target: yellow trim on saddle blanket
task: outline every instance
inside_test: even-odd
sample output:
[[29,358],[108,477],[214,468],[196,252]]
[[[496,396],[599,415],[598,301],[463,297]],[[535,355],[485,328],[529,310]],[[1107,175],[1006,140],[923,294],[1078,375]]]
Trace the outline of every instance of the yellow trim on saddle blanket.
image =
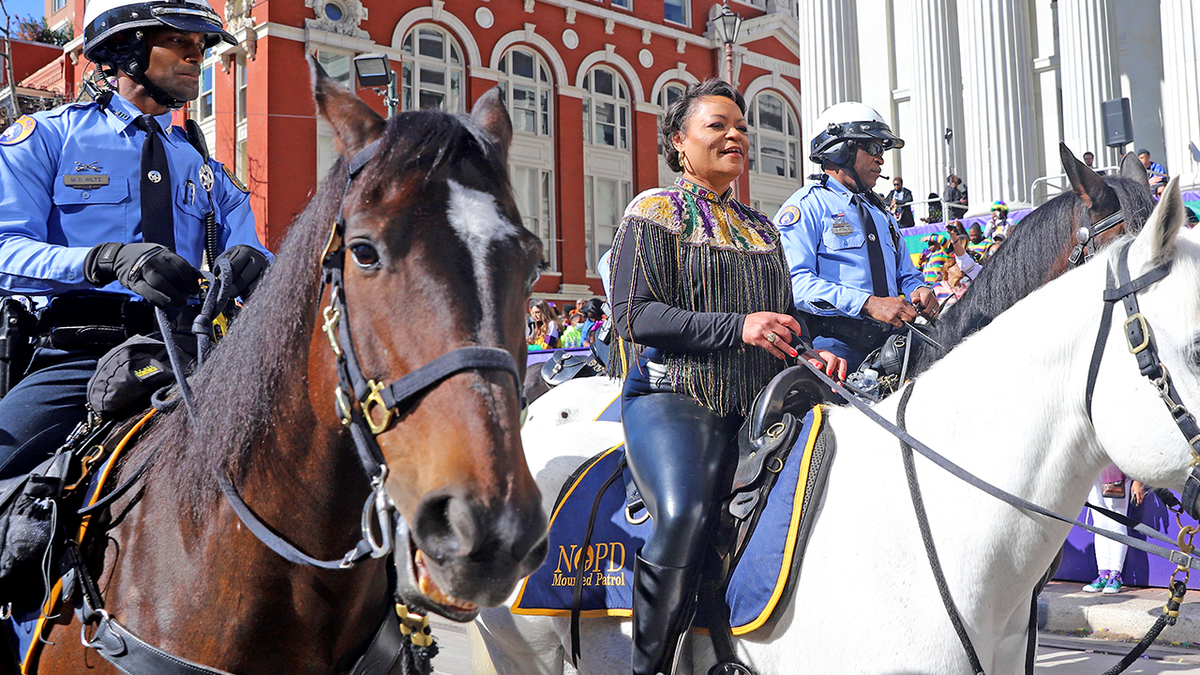
[[[808,482],[813,450],[823,425],[823,409],[818,405],[813,408],[813,420],[805,440],[788,529],[781,565],[770,598],[758,616],[746,624],[732,627],[732,635],[744,635],[761,627],[769,620],[783,595],[790,577],[798,538],[805,492]],[[520,607],[528,584],[528,577],[522,584],[517,597],[510,608],[511,613],[520,615],[570,617],[570,609],[528,609]],[[581,617],[631,617],[631,609],[617,608],[580,610]],[[590,466],[579,474],[575,481],[563,495],[550,519],[551,528],[570,496],[587,476],[592,467]],[[624,444],[609,449],[591,461],[594,467]]]
[[[62,581],[60,577],[55,583],[42,609],[42,615],[38,620],[34,633],[35,637],[31,643],[21,664],[22,675],[32,675],[36,670],[36,666],[30,667],[39,654],[43,639],[48,639],[51,628],[48,617],[58,606],[62,589]],[[104,486],[117,460],[127,446],[149,421],[156,411],[152,408],[128,431],[112,452],[97,480],[97,485],[87,506],[95,504],[102,496]],[[91,514],[82,517],[76,540],[82,542],[91,519]]]

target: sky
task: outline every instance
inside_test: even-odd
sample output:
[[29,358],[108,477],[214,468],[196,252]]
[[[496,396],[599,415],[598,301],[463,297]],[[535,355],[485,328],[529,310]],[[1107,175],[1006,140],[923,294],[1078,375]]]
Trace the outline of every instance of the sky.
[[[10,16],[15,17],[20,16],[22,17],[30,15],[40,17],[44,15],[44,4],[43,0],[4,0],[4,4]],[[3,25],[2,16],[0,16],[0,28]]]

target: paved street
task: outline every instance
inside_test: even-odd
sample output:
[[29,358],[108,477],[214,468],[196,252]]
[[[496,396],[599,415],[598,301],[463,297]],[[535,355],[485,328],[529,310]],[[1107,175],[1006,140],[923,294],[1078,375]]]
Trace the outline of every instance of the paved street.
[[[1044,675],[1099,675],[1115,664],[1134,645],[1126,643],[1066,637],[1044,633],[1040,638],[1040,647],[1034,672]],[[465,626],[438,619],[432,619],[433,629],[441,648],[441,653],[435,660],[435,672],[440,675],[490,675],[489,671],[473,672]],[[1144,658],[1133,664],[1125,672],[1131,675],[1183,674],[1200,675],[1200,652],[1160,647],[1151,647],[1148,653],[1152,658]]]

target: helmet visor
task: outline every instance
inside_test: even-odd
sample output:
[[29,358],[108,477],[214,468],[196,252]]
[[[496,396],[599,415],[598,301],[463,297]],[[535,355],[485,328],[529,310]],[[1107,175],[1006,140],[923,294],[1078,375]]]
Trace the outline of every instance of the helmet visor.
[[232,45],[237,43],[236,39],[222,27],[220,20],[213,12],[176,6],[171,7],[156,7],[152,12],[155,17],[164,24],[179,31],[194,33],[201,33],[206,35],[206,47],[211,47],[219,41],[224,41]]

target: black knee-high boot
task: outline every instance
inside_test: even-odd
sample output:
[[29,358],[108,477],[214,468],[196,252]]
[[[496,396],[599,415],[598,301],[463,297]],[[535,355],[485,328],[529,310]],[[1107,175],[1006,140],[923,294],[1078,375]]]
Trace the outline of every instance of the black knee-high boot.
[[699,565],[684,567],[673,567],[658,565],[644,560],[639,553],[635,555],[633,598],[633,638],[632,675],[670,675],[680,637],[690,626],[695,611],[696,584]]

